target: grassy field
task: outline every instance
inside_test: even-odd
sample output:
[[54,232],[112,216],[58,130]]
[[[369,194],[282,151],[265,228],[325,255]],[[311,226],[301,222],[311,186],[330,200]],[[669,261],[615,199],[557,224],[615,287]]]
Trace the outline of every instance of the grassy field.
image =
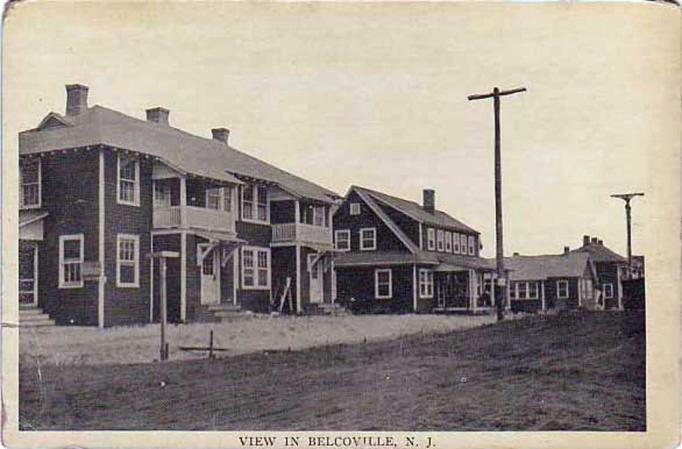
[[20,425],[22,429],[131,430],[139,429],[206,430],[285,430],[391,430],[645,430],[645,370],[643,317],[626,313],[579,313],[550,316],[536,316],[445,334],[414,335],[381,342],[337,345],[302,350],[253,353],[217,360],[175,361],[151,364],[74,366],[36,365],[35,360],[20,364]]
[[[255,314],[235,317],[222,323],[196,323],[184,325],[170,325],[167,331],[171,360],[187,360],[201,358],[206,354],[180,351],[179,346],[204,347],[208,345],[210,329],[214,330],[214,345],[229,350],[219,355],[231,356],[267,350],[297,350],[337,343],[352,343],[393,339],[405,335],[424,333],[444,332],[475,327],[494,322],[493,316],[440,315],[382,315],[314,316],[275,316]],[[21,359],[54,365],[86,365],[142,363],[155,361],[159,356],[159,324],[101,329],[90,327],[60,327],[22,328],[19,340]]]

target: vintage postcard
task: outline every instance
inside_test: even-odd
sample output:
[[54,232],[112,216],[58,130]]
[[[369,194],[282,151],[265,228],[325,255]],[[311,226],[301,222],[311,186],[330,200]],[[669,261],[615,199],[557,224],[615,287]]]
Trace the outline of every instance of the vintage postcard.
[[411,449],[547,447],[669,448],[678,445],[680,432],[681,112],[681,26],[679,6],[672,3],[261,2],[124,2],[24,1],[6,7],[3,32],[2,271],[2,434],[5,447],[124,447]]

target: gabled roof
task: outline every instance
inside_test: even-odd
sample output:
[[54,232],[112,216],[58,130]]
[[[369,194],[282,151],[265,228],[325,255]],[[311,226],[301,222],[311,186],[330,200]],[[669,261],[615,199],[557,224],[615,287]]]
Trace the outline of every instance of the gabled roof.
[[95,105],[79,115],[64,117],[53,112],[43,120],[58,118],[73,126],[55,127],[25,131],[19,134],[19,154],[28,154],[60,149],[65,149],[102,144],[152,155],[183,171],[190,173],[230,182],[240,182],[234,175],[239,175],[275,183],[293,195],[329,203],[340,197],[336,193],[303,179],[235,149],[221,141],[196,136],[167,125],[141,120],[101,106]]
[[505,267],[509,272],[509,276],[511,281],[522,280],[544,280],[549,278],[572,277],[582,277],[588,266],[596,278],[589,254],[580,252],[569,252],[568,254],[554,255],[546,255],[526,256],[522,255],[505,258]]
[[572,252],[589,253],[593,262],[608,262],[627,263],[627,259],[625,257],[621,256],[600,243],[590,243],[585,245],[572,251]]
[[420,223],[461,231],[478,234],[479,232],[452,217],[443,211],[437,210],[433,213],[427,212],[421,205],[416,202],[395,197],[387,194],[362,187],[356,186],[351,186],[350,191],[354,190],[358,192],[363,192],[380,202],[387,205],[408,216]]

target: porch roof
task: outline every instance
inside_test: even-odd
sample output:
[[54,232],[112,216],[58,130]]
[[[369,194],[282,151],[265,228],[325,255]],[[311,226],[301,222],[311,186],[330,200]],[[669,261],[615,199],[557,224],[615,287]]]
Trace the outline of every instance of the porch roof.
[[34,222],[42,219],[48,216],[48,212],[37,210],[19,210],[19,227],[22,227]]
[[376,252],[347,252],[336,256],[334,264],[339,267],[348,266],[396,265],[405,264],[413,264],[430,265],[435,266],[438,271],[448,271],[450,266],[452,271],[458,271],[470,269],[489,271],[494,271],[494,266],[485,258],[438,253],[434,253],[425,251],[418,251],[414,254],[406,252],[394,251],[378,251]]

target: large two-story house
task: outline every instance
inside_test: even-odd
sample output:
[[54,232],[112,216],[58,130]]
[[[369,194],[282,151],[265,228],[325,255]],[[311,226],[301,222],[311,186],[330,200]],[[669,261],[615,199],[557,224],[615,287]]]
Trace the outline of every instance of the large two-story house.
[[489,282],[485,283],[495,266],[479,256],[480,246],[480,233],[435,207],[435,192],[429,189],[423,190],[423,205],[362,187],[352,186],[334,216],[334,243],[338,253],[334,259],[338,301],[345,304],[361,304],[366,310],[391,312],[476,311],[491,307],[495,300]]
[[598,279],[601,288],[600,295],[604,298],[605,309],[623,309],[623,301],[624,297],[623,286],[623,280],[627,277],[628,269],[627,259],[605,246],[602,239],[584,234],[582,246],[572,251],[589,254],[595,265]]
[[107,326],[155,321],[159,313],[159,263],[149,256],[151,252],[168,251],[178,255],[167,260],[168,317],[176,323],[215,318],[222,309],[238,307],[254,311],[280,310],[279,299],[288,298],[281,310],[301,313],[308,304],[331,300],[332,291],[332,216],[339,198],[335,193],[230,147],[227,128],[212,129],[212,138],[199,137],[170,126],[168,110],[158,107],[146,111],[146,121],[97,105],[88,107],[88,87],[81,85],[67,85],[66,114],[49,112],[35,129],[19,133],[20,172],[20,301],[27,307],[41,307],[56,323]]

